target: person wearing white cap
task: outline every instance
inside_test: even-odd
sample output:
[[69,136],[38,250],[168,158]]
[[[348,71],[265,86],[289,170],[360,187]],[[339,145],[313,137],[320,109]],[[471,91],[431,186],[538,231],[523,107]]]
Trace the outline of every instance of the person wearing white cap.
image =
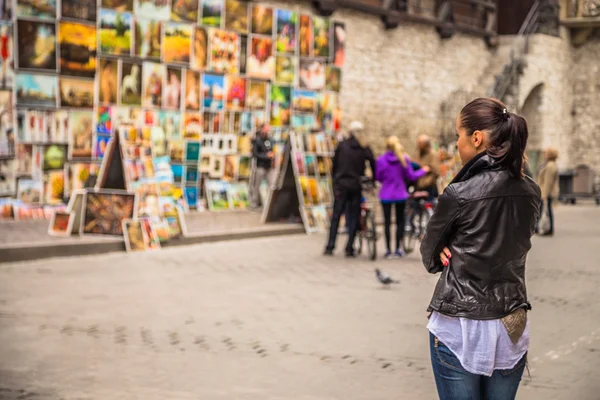
[[365,144],[364,133],[364,125],[358,121],[353,121],[349,126],[349,135],[347,139],[339,143],[335,151],[332,170],[334,197],[333,215],[331,222],[328,242],[324,254],[332,256],[335,245],[341,215],[346,211],[346,224],[348,228],[348,240],[345,251],[347,257],[355,257],[353,245],[357,231],[362,196],[361,179],[365,174],[366,162],[369,162],[373,177],[375,174],[375,161],[371,149]]

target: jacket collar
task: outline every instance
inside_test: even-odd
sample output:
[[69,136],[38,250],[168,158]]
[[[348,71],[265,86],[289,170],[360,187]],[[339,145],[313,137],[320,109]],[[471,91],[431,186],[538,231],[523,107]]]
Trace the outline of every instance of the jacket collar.
[[497,170],[501,167],[485,152],[481,152],[474,157],[466,164],[463,167],[449,184],[465,181],[476,175],[481,172],[488,170]]

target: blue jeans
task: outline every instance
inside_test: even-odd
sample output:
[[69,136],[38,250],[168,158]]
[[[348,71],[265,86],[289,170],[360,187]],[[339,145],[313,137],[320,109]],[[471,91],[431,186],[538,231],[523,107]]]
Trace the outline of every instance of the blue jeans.
[[522,358],[512,370],[496,370],[491,377],[473,374],[466,371],[461,365],[457,357],[440,341],[436,341],[435,337],[430,332],[430,349],[433,372],[440,400],[514,400],[525,368],[527,355]]

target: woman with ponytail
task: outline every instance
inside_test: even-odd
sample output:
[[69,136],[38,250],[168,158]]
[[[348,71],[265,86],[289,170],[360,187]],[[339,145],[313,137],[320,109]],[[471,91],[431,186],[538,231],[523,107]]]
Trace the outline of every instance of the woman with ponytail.
[[[401,247],[404,231],[404,213],[406,201],[409,195],[407,189],[406,181],[414,181],[423,176],[428,172],[428,167],[414,171],[409,158],[399,140],[396,136],[390,136],[386,141],[386,153],[378,158],[376,165],[376,180],[381,183],[379,197],[383,208],[386,244],[386,258],[399,257],[405,256]],[[396,226],[396,231],[395,254],[391,253],[391,230],[392,208],[395,210]]]
[[441,400],[482,399],[514,400],[526,363],[529,340],[529,326],[527,314],[531,307],[528,301],[525,280],[525,264],[538,217],[541,193],[537,184],[523,173],[525,148],[527,144],[528,132],[526,121],[520,116],[510,112],[502,102],[488,98],[478,98],[464,107],[456,121],[457,147],[463,167],[441,196],[428,226],[421,248],[423,262],[428,272],[441,274],[428,309],[431,313],[428,324],[432,365],[439,396]]

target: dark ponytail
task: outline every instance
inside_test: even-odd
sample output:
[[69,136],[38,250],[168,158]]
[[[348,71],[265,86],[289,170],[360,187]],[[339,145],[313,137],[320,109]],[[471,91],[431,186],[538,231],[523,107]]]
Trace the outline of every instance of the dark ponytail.
[[488,132],[487,154],[503,167],[507,169],[512,176],[518,179],[523,178],[524,154],[528,138],[528,130],[526,120],[522,117],[516,114],[508,112],[507,108],[501,101],[490,98],[478,98],[466,105],[460,113],[461,125],[470,137],[476,130]]

